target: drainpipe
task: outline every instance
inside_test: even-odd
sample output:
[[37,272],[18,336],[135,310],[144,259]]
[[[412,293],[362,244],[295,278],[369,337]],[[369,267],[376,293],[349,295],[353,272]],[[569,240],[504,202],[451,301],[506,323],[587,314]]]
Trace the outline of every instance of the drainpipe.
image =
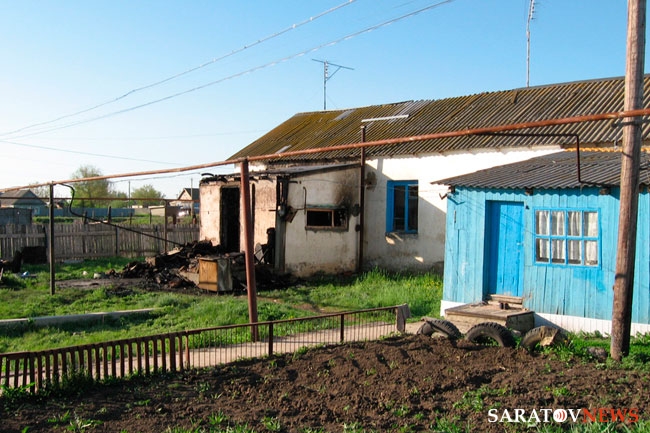
[[[361,151],[359,177],[359,218],[358,222],[359,240],[357,264],[357,272],[361,272],[363,267],[364,234],[365,185],[365,147],[361,147]],[[361,128],[361,143],[365,142],[366,138],[366,127],[364,124]]]
[[[245,252],[246,274],[248,301],[249,319],[250,323],[258,323],[256,286],[254,260],[253,232],[250,196],[250,187],[249,176],[248,159],[243,159],[240,164],[241,172],[240,188],[241,186],[241,213],[243,217],[243,225]],[[258,330],[257,326],[251,326],[251,337],[253,342],[258,341]]]

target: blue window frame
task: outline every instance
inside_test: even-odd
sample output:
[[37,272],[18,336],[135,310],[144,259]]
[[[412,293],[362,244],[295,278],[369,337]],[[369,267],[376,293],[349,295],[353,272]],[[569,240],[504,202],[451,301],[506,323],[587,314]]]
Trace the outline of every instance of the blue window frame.
[[539,265],[598,266],[600,257],[599,218],[598,212],[593,210],[563,209],[537,209],[535,213],[535,263]]
[[386,231],[389,233],[395,232],[404,233],[418,233],[418,181],[414,180],[408,181],[388,181],[387,186],[387,212]]

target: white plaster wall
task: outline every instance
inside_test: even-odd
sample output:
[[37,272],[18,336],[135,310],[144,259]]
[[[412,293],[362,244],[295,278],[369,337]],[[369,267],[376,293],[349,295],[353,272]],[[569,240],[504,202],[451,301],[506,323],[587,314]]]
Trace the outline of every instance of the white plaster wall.
[[[447,187],[442,185],[431,185],[432,181],[473,172],[492,167],[522,161],[538,156],[560,151],[557,146],[528,149],[483,151],[477,152],[455,152],[408,158],[384,158],[369,160],[367,172],[373,172],[376,179],[376,185],[366,188],[364,247],[364,268],[368,269],[376,266],[395,271],[407,270],[424,271],[434,269],[440,272],[444,257],[445,230],[446,224],[446,199],[441,198],[447,191]],[[387,180],[417,180],[419,189],[418,234],[386,234],[386,214]]]
[[209,240],[214,245],[218,245],[220,241],[219,235],[220,219],[219,215],[220,195],[220,187],[216,184],[201,184],[199,188],[200,200],[200,240]]
[[292,221],[286,223],[285,269],[296,276],[308,276],[318,272],[335,273],[355,270],[357,254],[358,234],[355,229],[359,219],[349,213],[348,226],[346,230],[316,230],[306,229],[306,216],[305,207],[320,207],[324,206],[345,207],[350,211],[353,206],[358,203],[358,184],[359,168],[316,173],[297,178],[289,186],[288,204],[297,211]]
[[[268,228],[274,228],[276,223],[276,182],[271,180],[258,180],[251,182],[251,190],[254,188],[254,228],[254,239],[253,244],[257,255],[260,259],[262,256],[260,249],[260,245],[267,243],[267,234],[266,232]],[[241,245],[241,249],[243,250],[244,233],[242,229],[240,233]],[[253,193],[251,192],[251,200],[253,200]]]

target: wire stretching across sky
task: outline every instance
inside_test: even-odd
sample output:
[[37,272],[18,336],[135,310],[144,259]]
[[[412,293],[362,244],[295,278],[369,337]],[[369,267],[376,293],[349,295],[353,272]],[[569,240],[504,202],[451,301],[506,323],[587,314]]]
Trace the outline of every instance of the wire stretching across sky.
[[394,23],[414,16],[424,12],[454,1],[455,0],[445,0],[439,2],[398,17],[347,35],[334,40],[285,57],[220,79],[157,99],[131,107],[90,118],[47,129],[14,137],[12,138],[22,138],[59,130],[107,118],[122,114],[159,103],[187,94],[236,78],[300,57],[326,47],[332,46],[344,41],[378,29]]
[[338,10],[355,2],[357,0],[347,0],[347,1],[291,26],[246,45],[229,53],[213,59],[204,63],[150,84],[130,90],[122,95],[115,98],[76,112],[64,115],[50,120],[28,125],[12,131],[0,133],[0,136],[5,136],[13,134],[37,127],[50,124],[65,119],[89,112],[105,106],[119,101],[138,92],[155,87],[214,64],[227,58],[280,36],[286,33],[313,22],[318,19]]

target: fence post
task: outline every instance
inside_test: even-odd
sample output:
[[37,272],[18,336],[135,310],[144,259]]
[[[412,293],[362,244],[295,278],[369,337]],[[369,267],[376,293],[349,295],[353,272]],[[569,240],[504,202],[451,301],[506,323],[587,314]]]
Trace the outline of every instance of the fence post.
[[268,340],[269,338],[268,345],[268,356],[272,356],[273,354],[274,327],[274,325],[272,321],[268,326]]
[[344,328],[345,316],[343,312],[340,316],[340,342],[344,342],[345,341],[344,334]]

